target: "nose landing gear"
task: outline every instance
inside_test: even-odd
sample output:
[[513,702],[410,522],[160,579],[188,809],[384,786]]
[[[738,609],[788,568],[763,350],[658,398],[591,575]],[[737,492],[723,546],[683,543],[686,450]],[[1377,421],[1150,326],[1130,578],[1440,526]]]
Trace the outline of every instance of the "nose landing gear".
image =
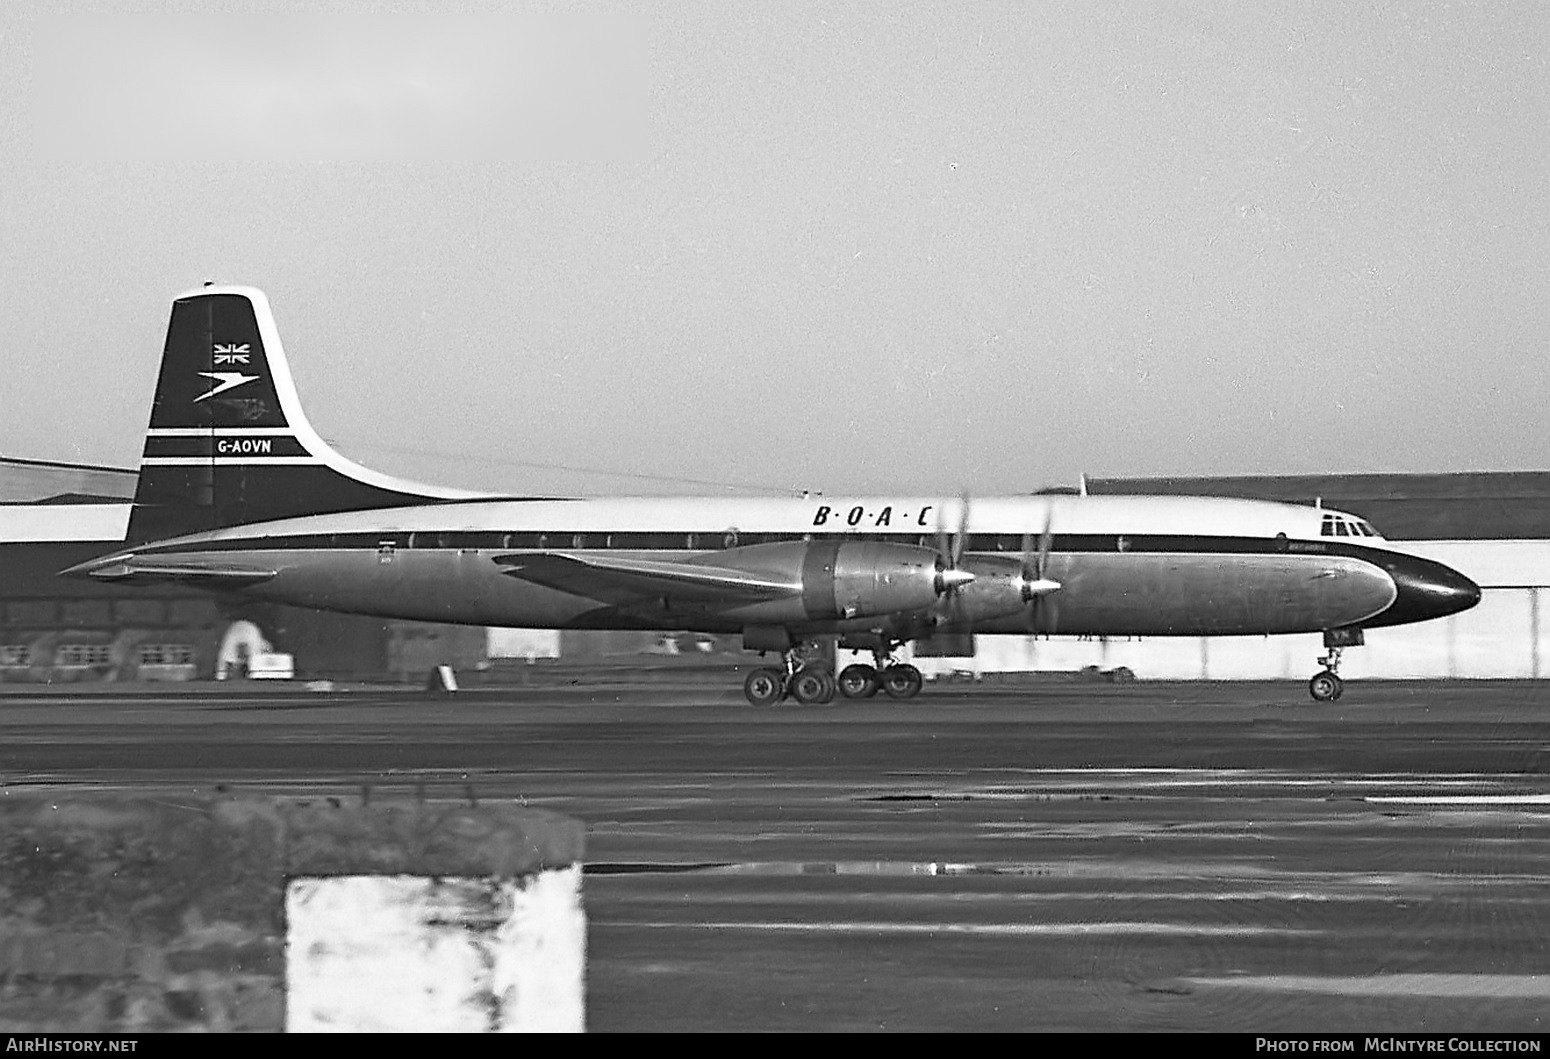
[[1360,646],[1365,642],[1362,628],[1348,629],[1325,630],[1324,635],[1325,654],[1317,659],[1318,664],[1326,667],[1310,679],[1308,686],[1310,695],[1315,701],[1328,702],[1338,700],[1344,692],[1344,681],[1337,675],[1343,651],[1346,647]]
[[1309,693],[1314,700],[1324,702],[1338,700],[1344,692],[1344,683],[1335,671],[1339,661],[1339,649],[1331,649],[1330,654],[1319,658],[1318,663],[1327,667],[1309,680]]

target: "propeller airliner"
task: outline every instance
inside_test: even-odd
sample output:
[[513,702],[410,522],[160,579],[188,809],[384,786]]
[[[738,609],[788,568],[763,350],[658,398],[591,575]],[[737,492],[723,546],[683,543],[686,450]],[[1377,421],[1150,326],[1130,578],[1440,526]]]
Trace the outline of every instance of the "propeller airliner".
[[[781,658],[748,674],[743,693],[755,705],[886,695],[907,700],[922,691],[922,673],[895,656],[904,644],[946,634],[1200,636],[1323,633],[1326,651],[1308,688],[1317,701],[1341,696],[1340,653],[1363,642],[1365,629],[1436,619],[1475,606],[1481,593],[1472,581],[1444,565],[1397,550],[1358,516],[1316,507],[1216,497],[1044,495],[986,498],[916,496],[747,498],[560,498],[487,494],[410,483],[361,467],[339,454],[316,433],[303,412],[267,298],[253,287],[207,286],[174,300],[125,546],[63,573],[128,585],[169,581],[273,602],[387,618],[528,628],[687,631],[741,635],[745,648]],[[825,662],[805,662],[805,645],[825,639],[874,657],[835,674]]]

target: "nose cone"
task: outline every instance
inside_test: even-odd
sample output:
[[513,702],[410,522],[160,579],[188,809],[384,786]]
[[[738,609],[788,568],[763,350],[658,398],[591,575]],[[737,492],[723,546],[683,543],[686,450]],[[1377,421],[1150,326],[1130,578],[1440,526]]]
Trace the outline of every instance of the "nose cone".
[[1368,627],[1400,625],[1443,617],[1469,609],[1480,601],[1482,591],[1473,581],[1453,569],[1435,561],[1407,555],[1393,555],[1383,565],[1395,584],[1397,595],[1390,607],[1375,618],[1362,623]]

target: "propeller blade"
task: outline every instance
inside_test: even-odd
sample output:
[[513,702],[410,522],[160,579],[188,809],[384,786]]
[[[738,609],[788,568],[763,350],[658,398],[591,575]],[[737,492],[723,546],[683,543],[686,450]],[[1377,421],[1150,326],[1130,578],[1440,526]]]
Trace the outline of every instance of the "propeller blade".
[[937,531],[937,549],[941,563],[937,576],[938,601],[933,613],[938,625],[948,623],[961,628],[965,623],[960,589],[976,580],[974,573],[961,569],[961,561],[966,548],[970,507],[969,495],[966,490],[960,495],[957,531],[949,538],[944,511],[946,504],[938,506]]
[[960,496],[959,513],[959,524],[953,543],[952,564],[955,568],[959,566],[965,549],[968,536],[970,509],[970,498],[966,489]]
[[950,536],[947,528],[945,511],[946,505],[939,505],[936,527],[937,543],[937,550],[950,569],[955,569],[960,565],[967,541],[970,509],[969,495],[965,491],[960,497],[958,509],[958,524],[955,532]]
[[1047,513],[1046,522],[1040,540],[1040,550],[1036,569],[1038,576],[1042,579],[1047,568],[1047,564],[1053,540],[1053,508]]
[[1040,535],[1038,553],[1034,554],[1031,534],[1025,534],[1023,540],[1022,580],[1021,593],[1028,604],[1026,619],[1029,631],[1051,633],[1057,623],[1058,607],[1052,596],[1062,587],[1060,583],[1048,577],[1049,558],[1053,542],[1053,509],[1047,513],[1045,525]]

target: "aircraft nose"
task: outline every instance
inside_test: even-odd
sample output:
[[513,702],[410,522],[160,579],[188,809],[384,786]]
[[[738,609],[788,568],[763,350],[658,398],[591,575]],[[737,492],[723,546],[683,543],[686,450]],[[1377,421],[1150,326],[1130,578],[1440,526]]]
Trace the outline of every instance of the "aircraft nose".
[[1467,577],[1444,564],[1414,556],[1395,555],[1384,565],[1396,587],[1396,600],[1376,620],[1363,623],[1369,625],[1399,625],[1443,617],[1469,609],[1479,603],[1482,594],[1479,586]]

